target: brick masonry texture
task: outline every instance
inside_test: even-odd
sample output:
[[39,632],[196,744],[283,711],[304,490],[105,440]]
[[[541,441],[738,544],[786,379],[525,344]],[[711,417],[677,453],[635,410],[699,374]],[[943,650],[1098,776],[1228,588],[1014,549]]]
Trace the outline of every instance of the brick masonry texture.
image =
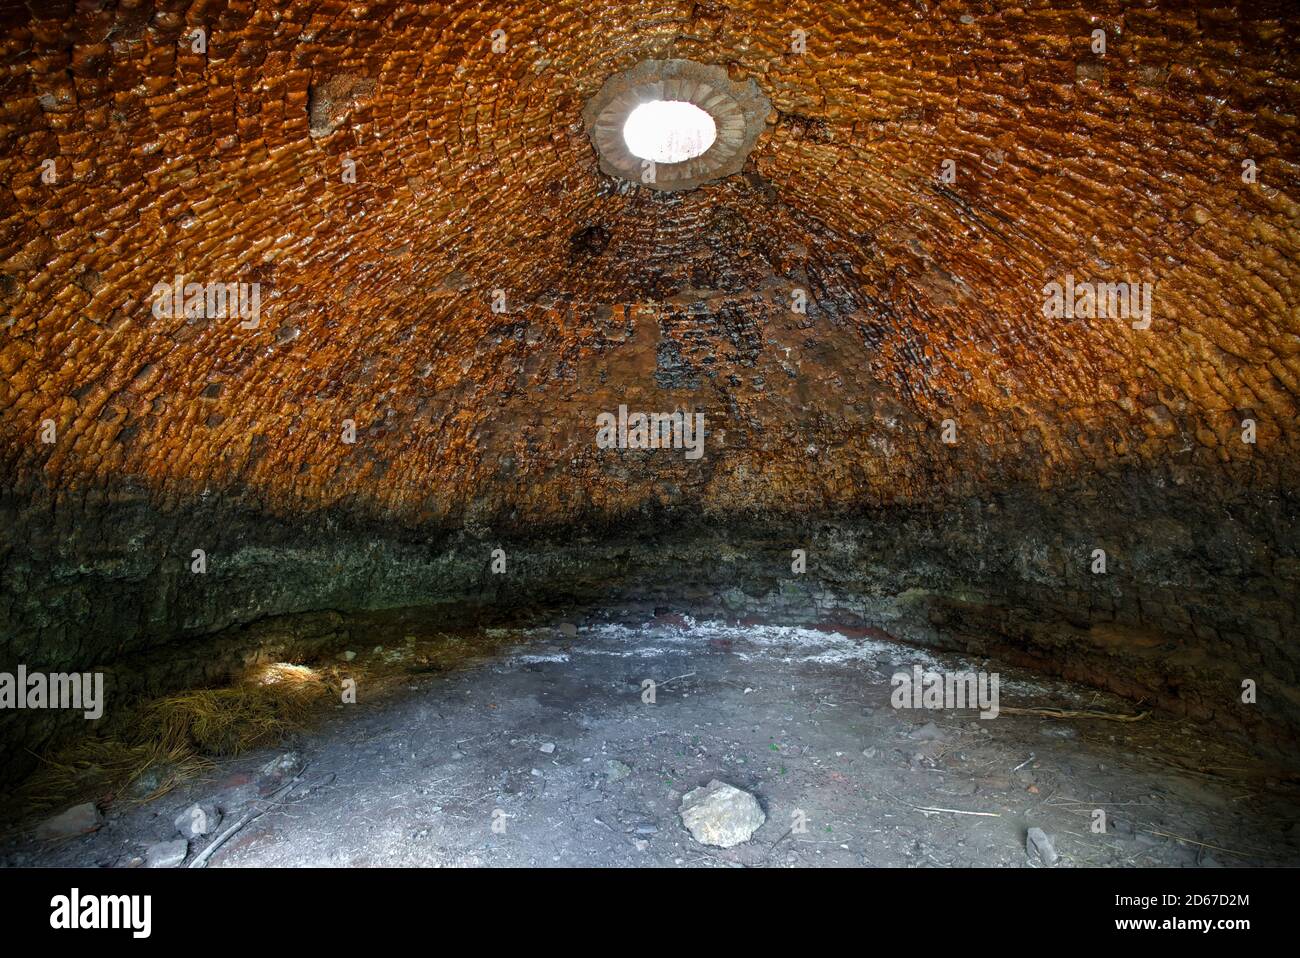
[[[0,460],[5,649],[79,661],[290,611],[394,604],[479,589],[478,579],[415,575],[410,549],[432,563],[454,535],[474,544],[547,530],[560,553],[600,530],[724,527],[766,543],[800,517],[878,531],[899,561],[891,586],[939,589],[924,616],[930,641],[987,641],[1069,663],[1089,630],[1112,629],[1080,670],[1116,685],[1148,649],[1194,649],[1221,668],[1194,693],[1134,692],[1213,714],[1249,662],[1265,661],[1294,689],[1300,333],[1297,21],[1289,3],[571,3],[90,2],[0,3]],[[602,175],[581,112],[608,77],[649,58],[721,64],[735,80],[754,79],[773,108],[743,172],[687,193],[656,193]],[[595,416],[619,406],[706,414],[706,456],[603,450],[594,445]],[[1042,288],[1070,273],[1079,281],[1153,283],[1151,328],[1115,319],[1044,319]],[[283,576],[280,596],[186,592],[175,570],[207,541],[258,546],[258,574]],[[261,321],[154,316],[150,290],[180,274],[189,282],[260,283]],[[366,572],[342,590],[320,571],[286,572],[309,549],[370,550],[338,561]],[[1109,529],[1125,586],[1074,580]],[[862,567],[832,576],[840,602],[879,588]],[[1036,519],[972,520],[1002,496]],[[650,569],[654,531],[627,544]],[[1300,728],[1300,709],[1287,702],[1273,718]],[[807,314],[790,311],[794,290],[807,290]],[[1240,441],[1244,419],[1257,423],[1257,443]],[[1106,53],[1091,51],[1092,30],[1106,31]],[[356,423],[356,444],[340,441],[345,419]]]

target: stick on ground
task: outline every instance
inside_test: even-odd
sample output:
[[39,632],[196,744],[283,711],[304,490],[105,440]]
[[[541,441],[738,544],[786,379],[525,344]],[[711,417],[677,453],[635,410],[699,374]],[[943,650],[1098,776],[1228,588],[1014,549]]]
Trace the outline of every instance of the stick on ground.
[[280,803],[278,799],[289,792],[302,781],[305,768],[294,779],[274,792],[264,800],[260,807],[255,806],[244,813],[236,823],[222,833],[205,849],[191,861],[187,867],[192,868],[202,868],[221,846],[248,824],[261,816]]

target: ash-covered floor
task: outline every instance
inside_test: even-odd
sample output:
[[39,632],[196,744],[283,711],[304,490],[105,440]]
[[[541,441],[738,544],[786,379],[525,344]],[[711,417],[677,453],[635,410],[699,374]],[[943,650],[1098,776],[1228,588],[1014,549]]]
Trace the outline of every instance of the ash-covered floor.
[[[114,803],[95,833],[54,843],[35,840],[27,827],[10,832],[0,856],[3,865],[141,866],[151,845],[179,840],[174,819],[194,803],[218,807],[223,823],[189,842],[187,864],[229,826],[261,810],[212,854],[208,867],[275,866],[985,866],[1046,867],[1043,853],[1026,849],[1027,830],[1041,828],[1061,866],[1214,866],[1300,863],[1300,806],[1274,770],[1229,744],[1209,739],[1203,726],[1156,715],[1136,722],[1007,714],[981,720],[974,711],[894,709],[890,676],[913,667],[999,672],[1001,708],[1048,707],[1132,715],[1134,703],[988,662],[938,655],[887,641],[799,628],[720,625],[667,616],[640,625],[603,623],[483,632],[477,652],[446,671],[428,665],[441,643],[456,641],[406,614],[374,632],[374,646],[354,649],[357,666],[379,659],[405,676],[371,695],[362,681],[356,704],[340,705],[298,740],[221,762],[208,774],[149,804]],[[679,817],[684,794],[717,779],[754,795],[766,819],[747,841],[730,848],[709,847],[694,840]],[[299,783],[269,803],[258,797],[259,770],[280,758]],[[646,679],[655,681],[654,703],[645,701]]]

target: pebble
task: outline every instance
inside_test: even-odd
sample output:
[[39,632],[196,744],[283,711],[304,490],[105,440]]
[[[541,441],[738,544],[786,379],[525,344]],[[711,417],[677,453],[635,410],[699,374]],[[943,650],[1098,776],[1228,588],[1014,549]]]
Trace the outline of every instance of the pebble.
[[270,795],[289,782],[301,771],[304,765],[302,758],[297,752],[287,752],[270,761],[260,769],[256,782],[258,793],[263,796]]
[[1028,830],[1026,840],[1026,851],[1031,856],[1036,856],[1045,865],[1050,867],[1055,864],[1058,859],[1058,854],[1051,839],[1041,828],[1033,827]]
[[1064,739],[1072,739],[1077,738],[1078,734],[1077,730],[1069,726],[1061,725],[1045,725],[1040,728],[1040,734],[1048,737],[1052,737]]
[[174,867],[182,863],[188,855],[189,842],[181,839],[173,841],[162,842],[151,845],[146,851],[145,856],[146,867],[153,868],[159,868]]
[[216,830],[222,820],[222,815],[215,805],[210,803],[197,803],[190,806],[176,816],[174,823],[179,834],[188,839],[210,834]]
[[948,740],[949,736],[945,731],[941,729],[933,722],[928,722],[921,726],[911,731],[908,737],[913,740],[922,741],[930,741],[943,742]]

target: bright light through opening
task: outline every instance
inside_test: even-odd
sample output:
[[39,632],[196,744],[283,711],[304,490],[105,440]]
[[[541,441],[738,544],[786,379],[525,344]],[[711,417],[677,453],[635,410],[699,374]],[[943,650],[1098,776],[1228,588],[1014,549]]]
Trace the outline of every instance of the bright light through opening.
[[690,102],[657,100],[641,104],[628,117],[623,130],[624,139],[630,152],[639,159],[651,160],[657,163],[676,163],[695,158],[705,153],[716,140],[716,126],[712,116]]

